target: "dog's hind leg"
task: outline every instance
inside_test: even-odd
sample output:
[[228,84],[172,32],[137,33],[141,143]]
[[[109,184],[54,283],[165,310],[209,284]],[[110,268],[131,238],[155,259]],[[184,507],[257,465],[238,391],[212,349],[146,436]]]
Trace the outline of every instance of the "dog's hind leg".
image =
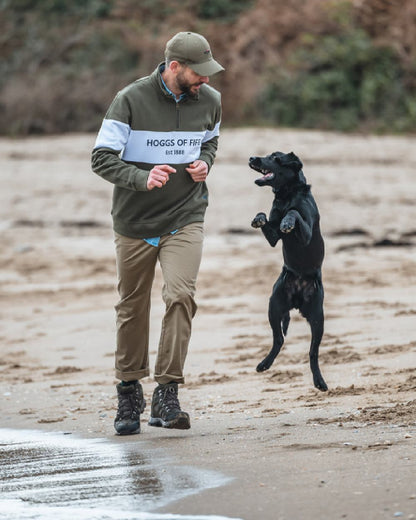
[[275,284],[269,303],[269,320],[273,333],[273,345],[268,355],[260,362],[256,368],[257,372],[262,372],[270,368],[276,357],[279,353],[284,341],[282,327],[282,323],[287,332],[288,321],[286,322],[289,312],[287,298],[284,291],[284,287],[283,276],[281,275]]
[[327,391],[328,389],[327,385],[321,373],[319,365],[319,349],[323,334],[324,328],[323,297],[323,290],[321,285],[312,300],[308,304],[306,308],[302,308],[301,312],[308,322],[310,326],[312,336],[309,354],[311,371],[312,371],[314,386],[321,391]]
[[316,320],[310,322],[312,337],[309,355],[310,361],[310,366],[313,376],[314,386],[318,389],[322,391],[327,391],[328,389],[327,385],[321,373],[319,365],[319,348],[323,334],[323,314],[321,319],[320,317]]
[[287,333],[290,320],[290,315],[289,310],[287,313],[283,315],[282,321],[281,326],[282,324],[282,331],[284,336],[287,336]]

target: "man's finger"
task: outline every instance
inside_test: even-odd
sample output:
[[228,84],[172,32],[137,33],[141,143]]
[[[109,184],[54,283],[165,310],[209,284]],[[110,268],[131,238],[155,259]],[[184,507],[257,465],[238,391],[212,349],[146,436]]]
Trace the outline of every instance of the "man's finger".
[[172,173],[176,173],[176,169],[168,165],[156,165],[155,168],[159,170],[169,174]]

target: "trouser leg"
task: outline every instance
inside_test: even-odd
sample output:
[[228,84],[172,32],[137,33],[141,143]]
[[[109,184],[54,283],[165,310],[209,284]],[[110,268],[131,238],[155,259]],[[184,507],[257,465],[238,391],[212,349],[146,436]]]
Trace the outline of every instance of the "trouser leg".
[[194,223],[180,229],[176,234],[164,236],[161,240],[159,250],[159,259],[164,279],[164,285],[162,294],[166,307],[165,313],[162,324],[161,334],[155,368],[155,381],[163,384],[173,381],[179,383],[184,383],[183,370],[191,334],[191,324],[197,308],[194,298],[196,287],[196,281],[202,256],[203,234],[203,223]]
[[115,374],[117,378],[128,381],[142,378],[149,375],[149,358],[148,353],[149,335],[150,298],[158,252],[156,248],[148,244],[143,240],[122,236],[116,233],[115,237],[119,300],[115,307],[116,311],[117,343],[115,358]]

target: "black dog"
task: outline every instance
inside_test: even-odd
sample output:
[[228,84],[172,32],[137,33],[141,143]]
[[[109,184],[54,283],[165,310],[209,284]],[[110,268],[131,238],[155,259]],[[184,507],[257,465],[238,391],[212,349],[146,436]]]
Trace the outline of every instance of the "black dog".
[[328,388],[321,374],[318,360],[319,348],[323,333],[324,323],[323,303],[324,295],[321,273],[321,268],[324,256],[324,243],[320,230],[320,218],[317,206],[302,171],[303,164],[294,153],[275,152],[265,157],[251,157],[248,165],[264,175],[254,182],[259,186],[271,186],[275,195],[268,221],[265,213],[258,213],[251,223],[252,227],[261,228],[264,235],[273,248],[281,238],[283,246],[284,267],[274,286],[269,305],[269,320],[273,333],[273,345],[269,353],[257,367],[259,373],[270,367],[282,347],[290,319],[289,311],[296,307],[310,324],[312,336],[309,355],[312,374],[315,387],[325,392]]

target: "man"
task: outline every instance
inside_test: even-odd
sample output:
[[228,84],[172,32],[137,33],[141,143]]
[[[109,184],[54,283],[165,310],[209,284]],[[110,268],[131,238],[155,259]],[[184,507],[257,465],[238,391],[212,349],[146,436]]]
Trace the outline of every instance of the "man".
[[146,407],[140,380],[150,374],[148,353],[150,298],[156,262],[160,262],[164,280],[162,296],[166,306],[155,367],[154,378],[158,384],[153,394],[149,425],[183,429],[191,428],[189,415],[181,410],[178,398],[178,384],[184,383],[183,370],[191,333],[191,322],[197,307],[194,300],[196,280],[202,253],[204,215],[208,204],[208,194],[205,181],[216,154],[221,114],[220,93],[208,86],[209,76],[225,69],[213,57],[207,40],[201,35],[190,32],[180,32],[166,44],[165,59],[150,76],[139,79],[118,93],[107,112],[98,135],[92,155],[92,170],[114,185],[112,214],[115,236],[119,299],[116,306],[117,340],[115,359],[116,377],[121,381],[117,386],[118,410],[114,424],[117,434],[140,433],[140,415]]

